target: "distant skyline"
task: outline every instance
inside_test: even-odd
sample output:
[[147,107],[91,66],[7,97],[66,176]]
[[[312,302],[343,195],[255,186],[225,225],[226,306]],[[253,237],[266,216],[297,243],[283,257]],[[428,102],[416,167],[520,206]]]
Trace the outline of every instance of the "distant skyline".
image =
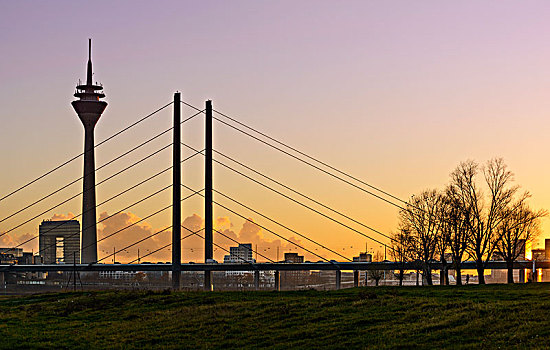
[[[531,206],[550,210],[550,165],[547,160],[550,143],[550,69],[550,3],[542,1],[443,2],[299,1],[256,2],[252,1],[174,1],[16,2],[0,1],[0,123],[0,197],[82,151],[84,131],[70,104],[75,84],[85,77],[88,38],[93,38],[94,81],[102,82],[109,105],[96,128],[96,143],[170,101],[175,91],[182,91],[182,99],[201,108],[209,98],[217,109],[403,199],[428,188],[442,188],[459,162],[470,158],[482,163],[493,157],[502,157],[516,176],[516,183],[532,194]],[[215,124],[214,147],[388,234],[397,228],[397,209],[337,182],[249,140],[219,124]],[[213,186],[350,257],[365,249],[365,239],[216,166]],[[171,126],[171,109],[166,110],[144,125],[96,149],[97,166]],[[18,195],[0,203],[0,219],[37,198],[82,175],[81,160]],[[170,151],[165,151],[152,161],[97,189],[98,202],[170,165]],[[259,234],[269,248],[277,238],[264,231],[256,233],[245,220],[215,207],[220,226],[252,240]],[[131,209],[98,232],[146,216],[171,202],[169,191],[149,202]],[[41,219],[81,212],[78,198],[13,232],[13,242],[37,233]],[[98,209],[98,219],[104,211],[109,214],[170,182],[168,174],[149,186]],[[42,206],[0,223],[0,233],[80,190],[79,183]],[[171,141],[168,134],[137,154],[98,172],[98,181]],[[184,182],[195,189],[202,188],[202,159],[197,158],[183,165]],[[203,119],[196,118],[183,126],[183,141],[202,149]],[[197,225],[203,215],[201,197],[184,202],[182,216]],[[159,230],[170,224],[168,212],[144,223],[137,235]],[[183,242],[183,261],[197,259],[189,250],[204,244],[199,238]],[[106,240],[100,251],[135,241],[130,238],[121,238],[113,243]],[[535,247],[550,236],[550,221],[544,218],[541,236]],[[262,225],[266,221],[241,208],[234,207]],[[153,243],[158,246],[169,242],[168,234]],[[297,236],[279,229],[275,230],[288,237]],[[227,243],[214,233],[215,242]],[[37,240],[27,248],[37,250]],[[217,251],[216,259],[228,253]],[[183,109],[184,118],[193,112]],[[0,245],[10,244],[1,237]]]

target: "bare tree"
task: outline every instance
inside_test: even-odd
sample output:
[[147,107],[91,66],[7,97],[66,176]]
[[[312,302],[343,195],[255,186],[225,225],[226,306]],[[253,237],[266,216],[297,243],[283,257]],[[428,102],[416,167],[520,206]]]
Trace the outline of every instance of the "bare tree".
[[[375,287],[379,285],[380,278],[381,280],[384,275],[384,270],[371,270],[369,275],[370,279],[375,281]],[[384,261],[383,260],[383,254],[379,251],[378,250],[375,254],[373,261],[378,262]]]
[[523,250],[524,253],[526,244],[532,242],[539,232],[539,223],[541,218],[547,215],[545,210],[533,211],[523,203],[514,206],[505,217],[498,229],[501,238],[497,244],[497,251],[506,262],[507,268],[507,283],[514,283],[513,276],[513,263],[520,255]]
[[452,267],[455,271],[456,285],[462,285],[461,265],[468,245],[469,229],[469,212],[462,209],[461,203],[457,193],[455,192],[456,188],[452,186],[448,186],[445,192],[446,209],[442,218],[444,227],[443,228],[447,233],[448,245],[452,259]]
[[[464,216],[468,218],[468,243],[467,252],[476,263],[480,284],[485,284],[484,273],[487,262],[493,254],[500,239],[499,226],[510,212],[510,206],[519,190],[519,186],[512,186],[513,174],[507,168],[502,158],[489,160],[482,169],[473,161],[462,162],[451,174],[451,182],[450,186],[460,206]],[[481,169],[487,190],[483,192],[478,183],[478,176]],[[516,202],[521,203],[527,195],[525,194]]]
[[399,286],[403,286],[403,281],[405,265],[406,262],[409,261],[410,255],[409,251],[410,245],[409,241],[410,235],[406,230],[401,229],[392,235],[390,255],[395,262],[398,262],[399,270],[397,275],[399,282]]
[[406,209],[400,212],[400,226],[403,232],[407,232],[410,236],[408,240],[412,256],[416,256],[422,263],[425,281],[428,285],[432,285],[431,269],[430,262],[434,259],[437,243],[438,234],[441,228],[441,222],[438,218],[437,213],[441,204],[442,197],[437,190],[425,190],[417,196],[413,196],[407,205]]
[[439,229],[436,235],[436,254],[439,258],[441,264],[440,275],[440,285],[449,285],[448,264],[446,257],[446,254],[449,249],[450,241],[450,230],[448,217],[450,208],[448,201],[444,194],[441,194],[441,199],[436,209],[436,217],[435,219],[439,221]]

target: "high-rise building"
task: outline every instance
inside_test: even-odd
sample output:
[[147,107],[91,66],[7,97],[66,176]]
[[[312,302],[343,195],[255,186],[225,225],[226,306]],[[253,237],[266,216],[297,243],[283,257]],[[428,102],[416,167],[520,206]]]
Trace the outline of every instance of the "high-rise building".
[[287,252],[289,253],[284,253],[284,262],[287,263],[303,263],[304,261],[304,256],[297,255],[299,254],[297,253],[293,253]]
[[39,227],[39,243],[40,255],[44,264],[67,263],[80,263],[80,223],[76,220],[62,220],[58,221],[44,220]]
[[92,77],[93,77],[91,57],[91,39],[89,39],[89,58],[87,66],[87,75],[86,84],[77,84],[74,96],[80,99],[72,102],[72,105],[79,117],[84,127],[85,132],[84,153],[83,193],[82,212],[82,263],[93,263],[97,261],[97,241],[96,218],[95,177],[94,131],[95,126],[108,103],[99,100],[105,97],[103,91],[103,86],[93,82]]
[[[245,244],[240,244],[236,247],[230,247],[230,254],[224,256],[224,263],[246,263],[248,262],[252,263],[256,261],[253,258],[252,244],[247,243]],[[248,275],[252,273],[251,271],[226,271],[225,274],[227,276],[237,276]]]
[[239,263],[254,262],[252,248],[252,244],[248,243],[246,244],[240,244],[236,247],[230,247],[230,254],[224,256],[224,263]]
[[353,262],[372,262],[372,254],[366,252],[364,253],[360,252],[359,256],[357,257],[353,257]]

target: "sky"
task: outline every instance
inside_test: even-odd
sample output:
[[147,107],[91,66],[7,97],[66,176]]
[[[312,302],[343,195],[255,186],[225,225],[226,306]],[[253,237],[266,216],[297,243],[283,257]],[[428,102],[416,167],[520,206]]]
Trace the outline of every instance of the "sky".
[[[450,173],[460,162],[471,158],[481,163],[500,156],[514,173],[516,182],[532,194],[531,207],[550,210],[550,195],[548,158],[550,63],[550,3],[543,1],[471,1],[451,2],[429,1],[155,1],[55,1],[45,2],[0,0],[0,195],[4,195],[83,151],[83,129],[70,104],[78,79],[85,79],[88,37],[93,39],[94,80],[104,84],[108,106],[96,128],[96,143],[171,101],[175,91],[181,91],[183,100],[200,108],[211,98],[214,108],[390,193],[405,200],[425,189],[445,187]],[[215,200],[243,214],[249,221],[215,205],[216,226],[235,239],[259,245],[257,249],[275,260],[278,246],[279,253],[302,250],[252,223],[257,223],[311,250],[308,259],[332,258],[336,256],[296,235],[297,231],[350,258],[365,250],[379,250],[381,245],[277,195],[220,166],[214,166],[214,188],[295,230],[289,231],[216,194]],[[214,148],[388,235],[397,228],[398,209],[296,161],[220,124],[214,123]],[[50,211],[52,206],[80,192],[81,184],[77,183],[27,210],[0,222],[0,231],[6,232],[24,222],[28,222],[0,237],[2,245],[19,243],[36,235],[42,219],[65,218],[80,213],[80,196]],[[99,166],[171,126],[171,107],[96,149],[96,162]],[[82,164],[80,159],[0,203],[0,220],[82,175]],[[98,203],[171,165],[170,148],[97,187]],[[170,204],[170,190],[125,210],[97,227],[101,238]],[[137,224],[132,233],[100,241],[100,257],[170,225],[169,210]],[[113,215],[135,201],[171,183],[169,171],[137,189],[98,207],[98,218]],[[171,142],[170,132],[96,173],[98,182]],[[194,190],[202,189],[203,163],[198,156],[183,164],[183,182]],[[182,126],[183,141],[199,149],[203,148],[203,119],[196,117]],[[183,215],[189,227],[200,227],[203,218],[202,199],[196,195],[183,203]],[[128,249],[120,259],[129,259],[169,243],[169,230],[144,243]],[[203,240],[193,236],[182,243],[183,260],[201,260]],[[345,223],[385,244],[389,240],[339,217]],[[550,222],[545,218],[537,245],[550,236]],[[163,261],[171,259],[168,248],[149,258]],[[235,243],[215,234],[215,242],[225,249]],[[215,257],[222,260],[225,251],[217,246]],[[24,246],[37,252],[36,239]],[[183,108],[183,117],[192,115],[193,109]]]

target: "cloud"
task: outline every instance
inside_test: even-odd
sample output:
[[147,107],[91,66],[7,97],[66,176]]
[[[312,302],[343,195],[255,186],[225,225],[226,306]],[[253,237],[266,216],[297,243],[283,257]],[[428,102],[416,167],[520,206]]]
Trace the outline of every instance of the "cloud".
[[[192,215],[184,219],[182,225],[193,232],[194,232],[204,227],[204,221],[199,215],[195,214]],[[183,230],[186,231],[188,230]]]
[[[126,263],[138,258],[138,248],[140,257],[154,251],[171,242],[171,230],[167,230],[149,238],[146,238],[160,231],[164,228],[155,229],[145,221],[138,222],[142,219],[131,212],[121,212],[107,219],[109,215],[106,211],[99,214],[99,221],[104,220],[98,226],[98,256],[100,259],[113,253],[113,250],[120,250],[140,240],[144,240],[136,245],[116,253],[116,261]],[[160,261],[167,261],[171,260],[171,253],[167,248],[151,256]],[[107,263],[113,263],[113,256],[110,256],[100,262]]]
[[233,225],[230,220],[229,217],[225,216],[226,217],[217,217],[219,218],[215,219],[214,226],[217,230],[228,230],[232,228],[234,226]]
[[[14,234],[10,233],[4,234],[2,231],[0,239],[0,247],[5,248],[10,248],[14,247],[23,248],[24,251],[31,251],[38,252],[38,238],[31,239],[36,236],[30,233],[18,234]],[[23,242],[27,242],[23,244]]]
[[72,212],[68,212],[65,216],[65,214],[54,214],[51,218],[52,221],[66,220],[70,220],[74,218],[75,216]]
[[239,238],[246,241],[262,241],[262,237],[260,235],[261,230],[262,230],[260,226],[256,225],[253,220],[253,219],[250,218],[245,221],[239,233]]

